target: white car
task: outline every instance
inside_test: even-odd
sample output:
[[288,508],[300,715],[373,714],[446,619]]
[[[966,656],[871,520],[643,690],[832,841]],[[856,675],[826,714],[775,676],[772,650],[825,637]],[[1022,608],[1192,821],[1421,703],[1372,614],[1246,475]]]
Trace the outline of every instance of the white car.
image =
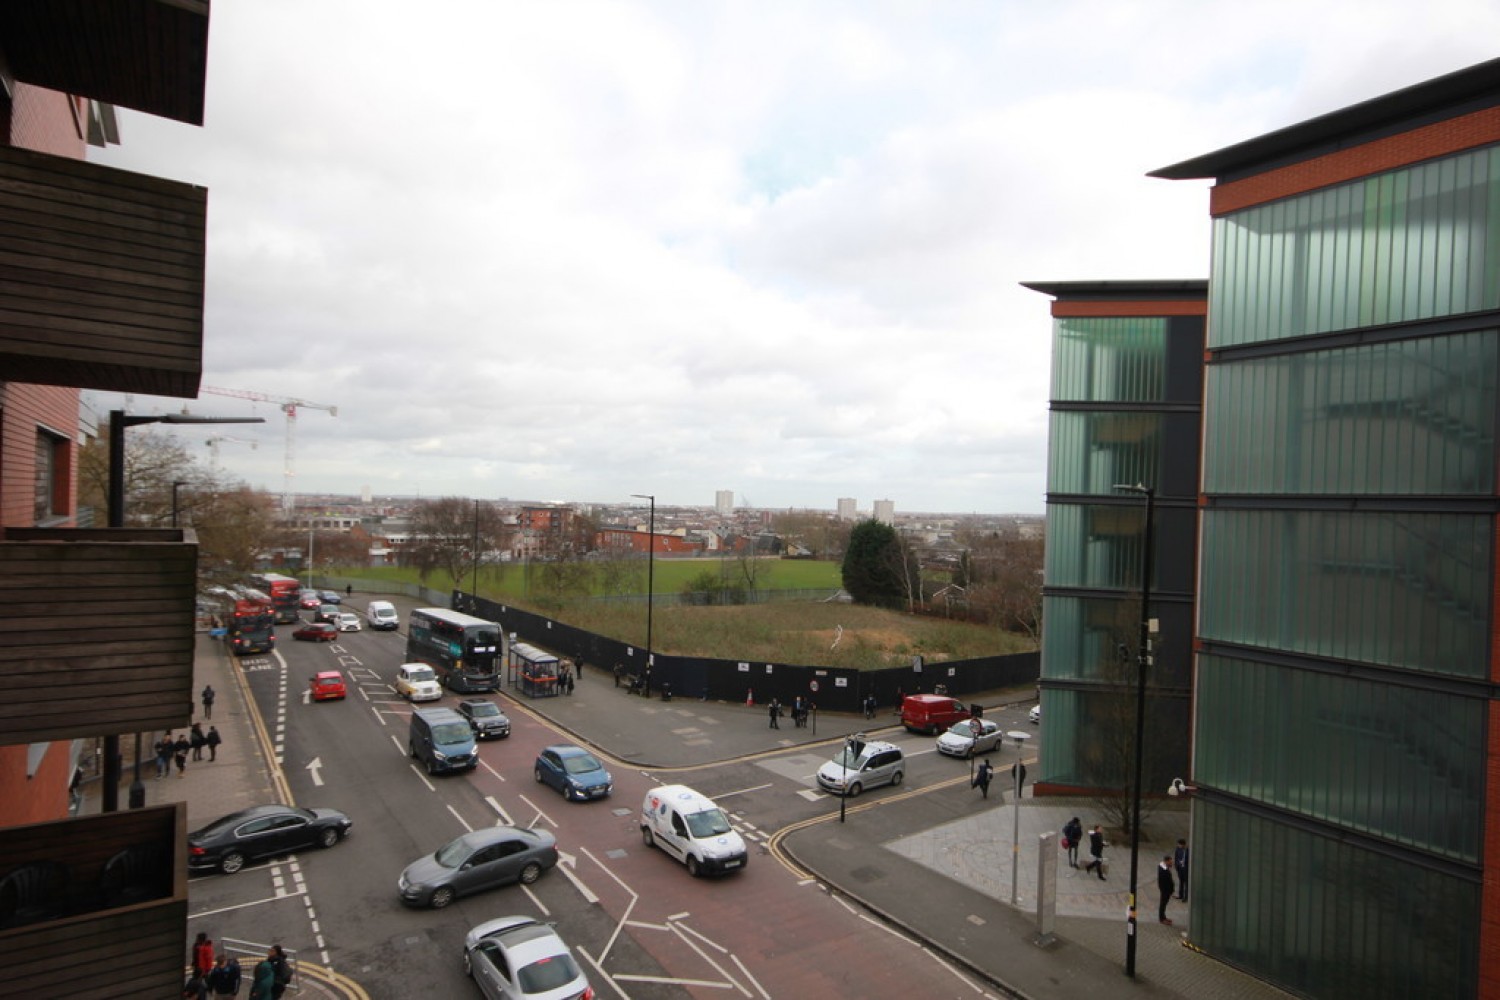
[[433,667],[420,663],[406,663],[399,668],[395,687],[398,695],[412,702],[438,700],[443,695]]
[[955,723],[937,739],[937,751],[948,756],[964,758],[993,751],[1004,736],[997,722],[986,719],[967,719]]
[[1029,721],[1033,724],[1039,724],[1041,720],[1041,707],[1039,703],[1030,709],[1029,714]]
[[340,632],[356,632],[361,631],[362,627],[358,615],[346,612],[342,612],[338,616],[336,624]]

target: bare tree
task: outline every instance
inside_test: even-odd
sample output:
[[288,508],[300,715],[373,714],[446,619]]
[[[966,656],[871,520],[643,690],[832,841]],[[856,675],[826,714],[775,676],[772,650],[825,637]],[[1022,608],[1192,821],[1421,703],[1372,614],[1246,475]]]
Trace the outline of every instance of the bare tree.
[[477,567],[488,554],[504,548],[508,532],[501,513],[493,503],[456,497],[446,497],[419,504],[412,513],[412,529],[416,539],[411,548],[410,559],[424,579],[435,570],[445,570],[453,582],[461,580],[466,572]]
[[970,604],[989,622],[1007,630],[1026,634],[1039,647],[1041,634],[1044,543],[1040,537],[1029,538],[1020,535],[987,532],[965,538],[966,552],[960,563],[960,574],[966,578]]

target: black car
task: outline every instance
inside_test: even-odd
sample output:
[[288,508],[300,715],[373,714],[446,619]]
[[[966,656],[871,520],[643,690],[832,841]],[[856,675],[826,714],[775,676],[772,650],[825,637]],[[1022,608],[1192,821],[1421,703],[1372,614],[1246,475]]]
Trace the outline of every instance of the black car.
[[510,735],[511,725],[507,716],[492,702],[482,699],[466,699],[457,703],[457,710],[469,723],[477,739],[505,738]]
[[248,861],[287,854],[304,848],[317,847],[332,848],[347,834],[353,822],[344,814],[332,809],[309,809],[277,804],[256,806],[225,816],[188,835],[188,864],[190,871],[217,870],[230,875],[242,869]]
[[336,624],[340,613],[340,608],[334,604],[325,603],[320,605],[315,613],[314,618],[315,622]]

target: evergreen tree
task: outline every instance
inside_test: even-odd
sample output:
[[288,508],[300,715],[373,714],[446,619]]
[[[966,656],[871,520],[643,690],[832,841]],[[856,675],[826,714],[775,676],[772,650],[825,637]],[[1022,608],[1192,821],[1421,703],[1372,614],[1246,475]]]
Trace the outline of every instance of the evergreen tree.
[[906,595],[900,570],[903,563],[899,538],[893,526],[872,519],[859,522],[851,531],[842,567],[842,584],[855,602],[886,607],[899,607]]

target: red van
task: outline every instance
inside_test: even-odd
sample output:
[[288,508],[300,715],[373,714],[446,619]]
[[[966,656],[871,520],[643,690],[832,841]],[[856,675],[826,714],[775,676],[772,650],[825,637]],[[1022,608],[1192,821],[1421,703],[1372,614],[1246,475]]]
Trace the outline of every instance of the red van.
[[905,697],[902,703],[901,714],[902,724],[910,731],[934,735],[945,730],[955,722],[968,719],[971,713],[964,704],[949,696],[930,694],[917,694]]

